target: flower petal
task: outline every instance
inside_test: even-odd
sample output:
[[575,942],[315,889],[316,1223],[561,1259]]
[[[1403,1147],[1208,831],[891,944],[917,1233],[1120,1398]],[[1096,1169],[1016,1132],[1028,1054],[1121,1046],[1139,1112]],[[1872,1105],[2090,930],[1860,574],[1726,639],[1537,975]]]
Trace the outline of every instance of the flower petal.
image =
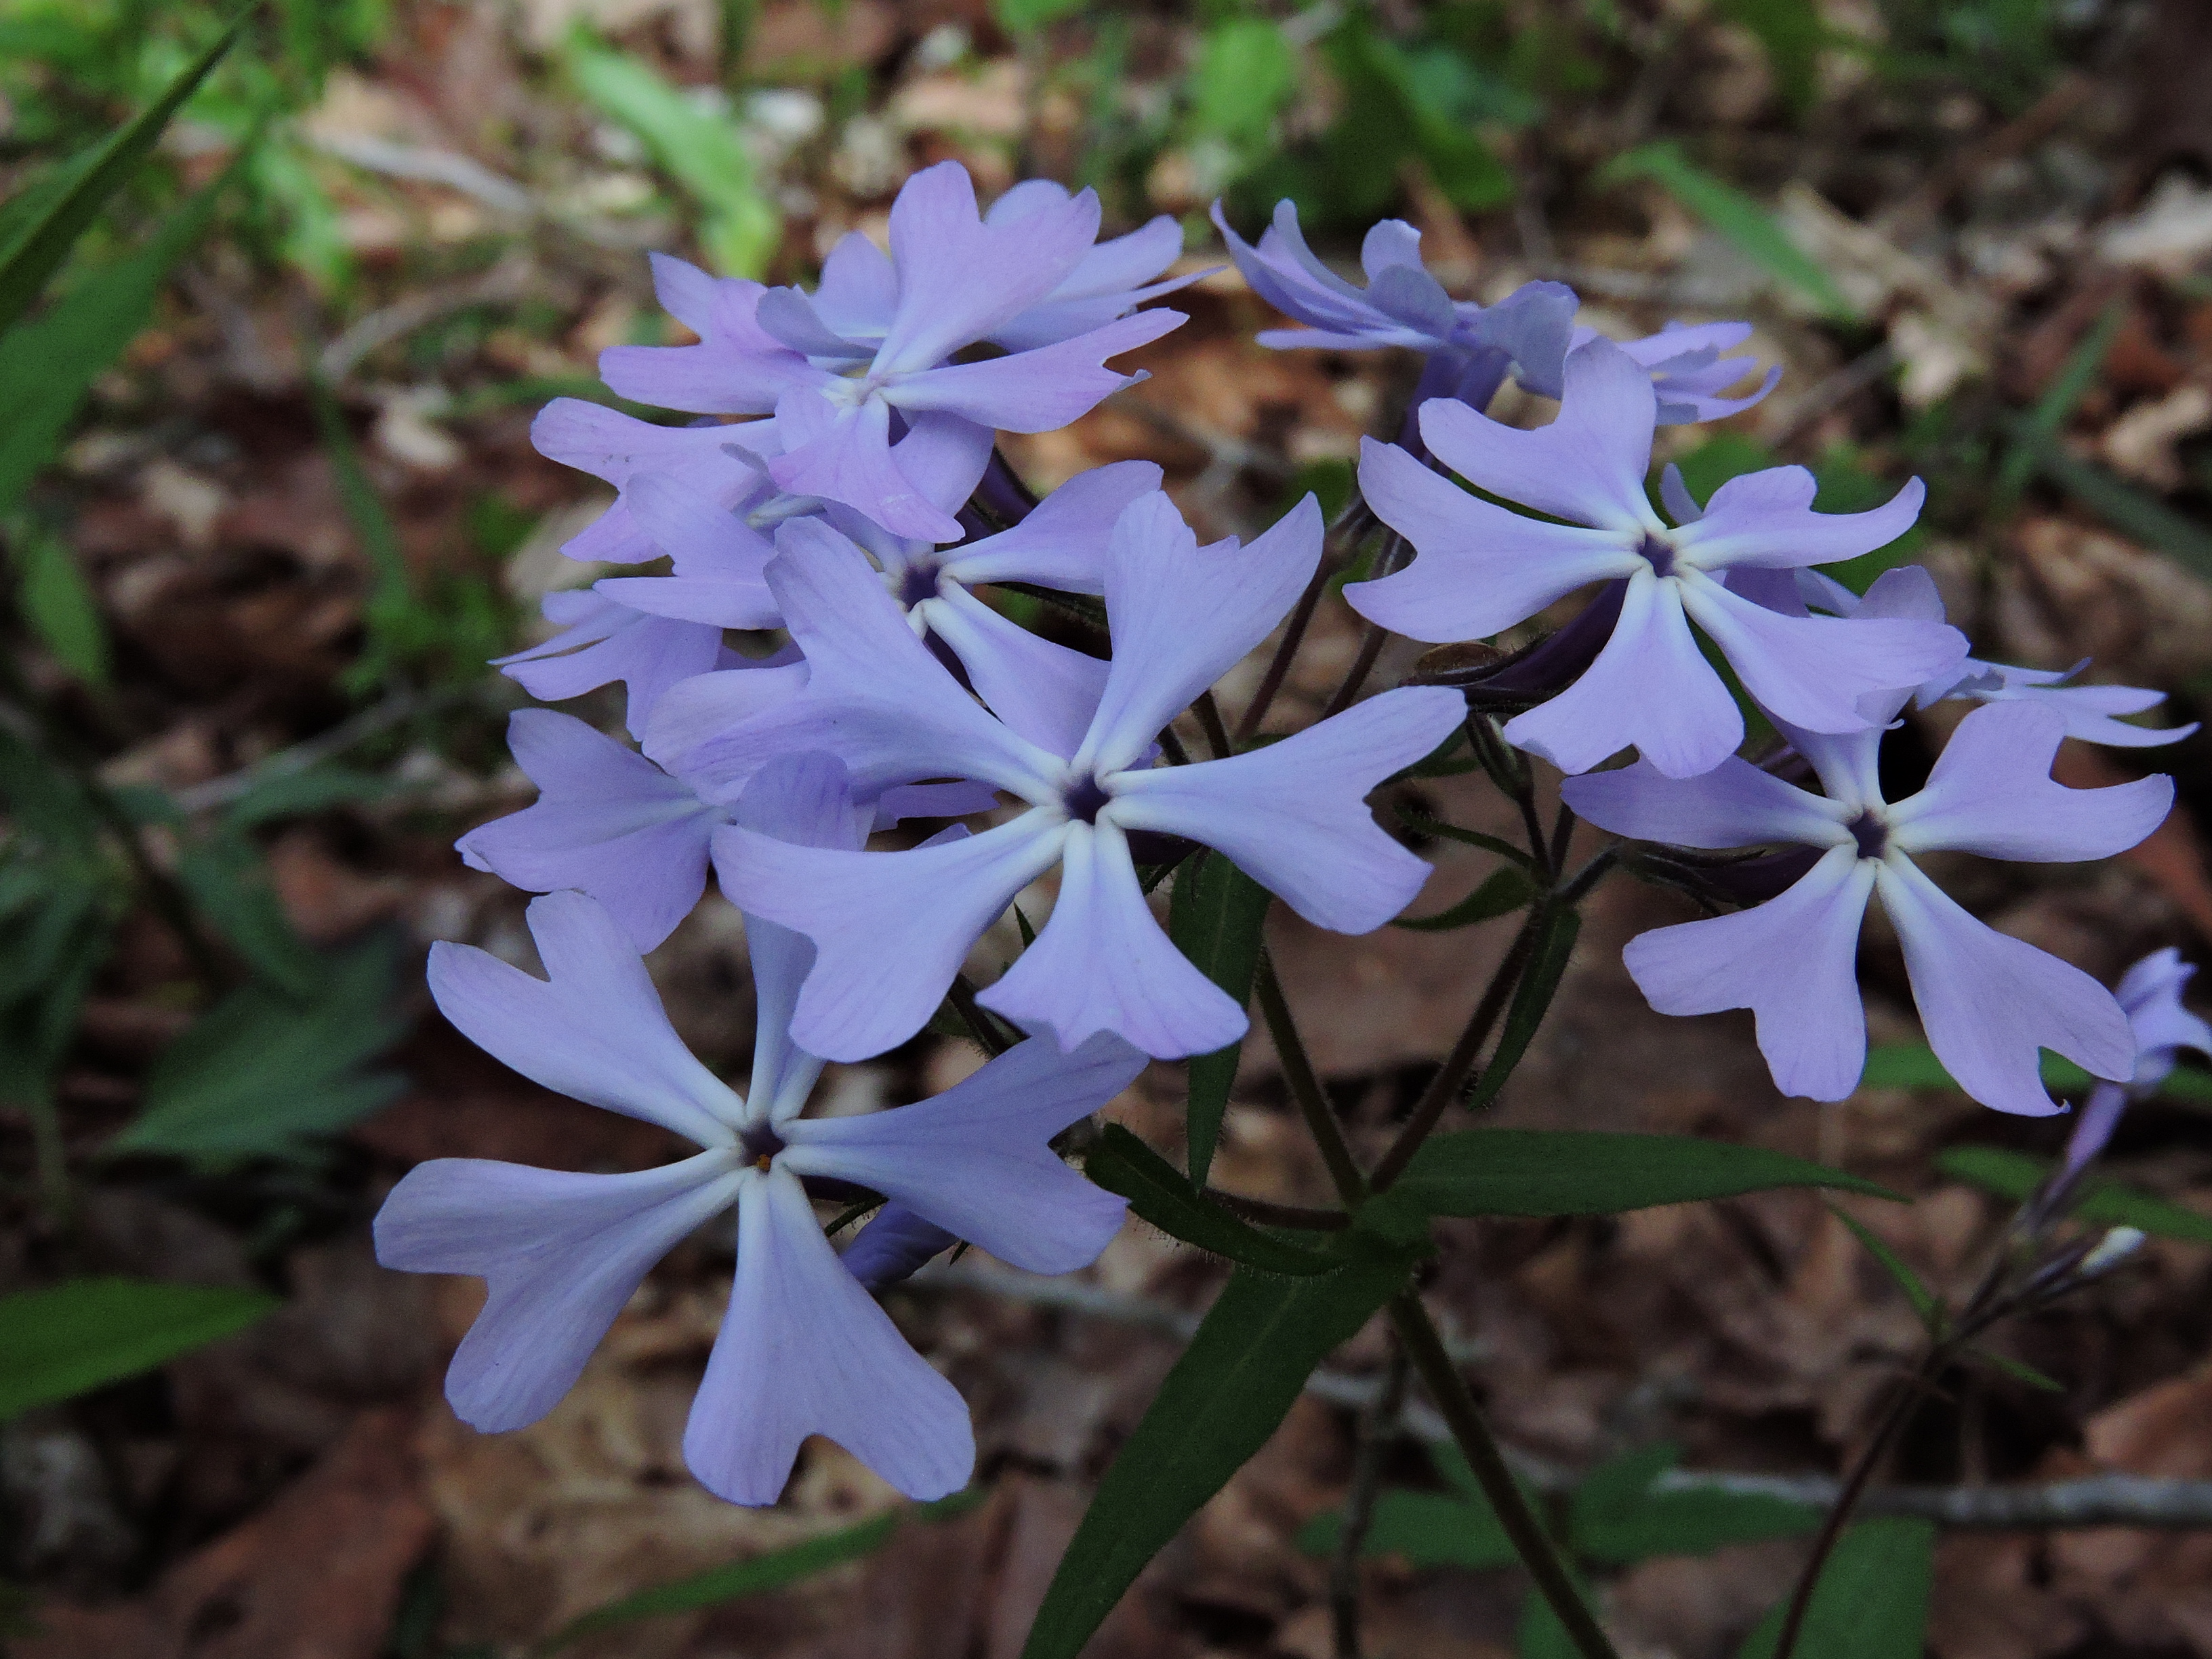
[[1074,1051],[1103,1030],[1114,1032],[1147,1054],[1166,1059],[1212,1052],[1241,1038],[1248,1024],[1243,1010],[1176,949],[1151,913],[1120,829],[1103,821],[1098,825],[1068,825],[1060,890],[1044,929],[1001,978],[976,999],[983,1006],[1031,1030],[1049,1029],[1062,1051]]
[[501,671],[540,700],[560,702],[620,680],[626,688],[626,723],[633,736],[641,736],[660,697],[679,682],[720,667],[725,651],[719,627],[646,615],[597,593],[558,592],[548,595],[544,606],[550,619],[568,624],[562,633],[539,645],[495,660]]
[[1289,738],[1231,758],[1123,774],[1116,781],[1110,815],[1120,826],[1185,836],[1219,850],[1315,925],[1347,934],[1370,932],[1395,916],[1418,894],[1431,867],[1376,825],[1364,798],[1382,779],[1431,753],[1465,718],[1464,699],[1455,691],[1431,687],[1388,690]]
[[938,1007],[973,943],[1024,887],[1059,860],[1062,824],[1048,813],[1032,812],[977,836],[902,852],[847,852],[794,846],[734,827],[717,833],[713,853],[723,892],[741,909],[806,934],[817,946],[816,965],[806,979],[791,1027],[793,1040],[810,1053],[832,1060],[857,1061],[884,1053],[915,1033]]
[[1708,773],[1688,778],[1671,778],[1642,759],[1625,769],[1570,777],[1561,786],[1562,799],[1576,813],[1598,827],[1635,839],[1701,849],[1729,849],[1779,842],[1826,848],[1852,842],[1836,804],[1796,787],[1733,755]]
[[920,608],[931,630],[957,653],[978,696],[1019,736],[1054,755],[1066,757],[1074,754],[1097,708],[1109,672],[1108,663],[1027,631],[955,583],[945,582],[941,597],[924,602]]
[[1123,460],[1076,474],[1043,499],[1015,527],[952,550],[942,568],[964,584],[1024,580],[1073,592],[1103,594],[1110,536],[1121,511],[1139,497],[1160,489],[1163,474],[1157,464]]
[[1558,696],[1515,717],[1503,730],[1506,739],[1571,773],[1583,772],[1632,744],[1657,769],[1672,777],[1693,777],[1717,767],[1744,738],[1741,714],[1725,686],[1698,651],[1683,615],[1677,583],[1654,577],[1648,570],[1628,578],[1618,622],[1603,649],[1578,680]]
[[526,915],[550,979],[541,980],[474,947],[441,941],[431,947],[428,978],[434,999],[448,1020],[472,1042],[520,1073],[561,1094],[667,1127],[708,1147],[732,1145],[744,1104],[690,1053],[672,1027],[638,953],[605,908],[580,892],[558,892],[533,900]]
[[1157,308],[1131,315],[1054,344],[973,362],[952,364],[902,375],[886,386],[882,396],[905,413],[939,411],[967,418],[988,428],[1030,433],[1054,430],[1082,416],[1105,398],[1142,377],[1105,368],[1103,360],[1150,343],[1181,325],[1187,317],[1171,309]]
[[447,1396],[461,1419],[485,1433],[521,1428],[545,1416],[570,1389],[594,1348],[651,1267],[677,1243],[733,1200],[739,1177],[728,1152],[708,1152],[661,1168],[621,1175],[563,1173],[490,1160],[445,1158],[416,1165],[391,1192],[374,1222],[377,1259],[387,1269],[478,1276],[487,1279],[489,1298],[453,1358],[447,1378]]
[[783,1130],[790,1146],[779,1163],[796,1173],[842,1177],[879,1193],[1013,1266],[1040,1273],[1067,1273],[1094,1261],[1119,1229],[1127,1204],[1087,1181],[1050,1150],[1050,1138],[1103,1106],[1131,1085],[1146,1064],[1146,1056],[1113,1034],[1102,1032],[1070,1053],[1042,1036],[1019,1043],[946,1092],[921,1103],[859,1115],[797,1121]]
[[1167,495],[1155,492],[1139,498],[1118,518],[1112,536],[1104,585],[1114,652],[1105,691],[1078,758],[1105,772],[1129,766],[1151,744],[1160,730],[1269,634],[1292,606],[1318,564],[1324,532],[1320,508],[1310,493],[1247,548],[1231,538],[1202,549]]
[[[798,696],[806,684],[810,671],[794,650],[788,659],[740,660],[743,665],[694,676],[672,687],[656,703],[641,744],[645,753],[665,770],[685,775],[687,781],[708,793],[702,781],[689,776],[689,757],[703,744],[733,726]],[[733,799],[738,790],[733,787],[714,799]]]
[[2124,1081],[2135,1070],[2136,1048],[2124,1013],[2108,991],[2084,972],[2019,939],[1997,933],[1965,911],[1906,859],[1893,856],[1881,864],[1878,890],[1902,945],[1911,985],[1929,1045],[1965,1093],[1996,1110],[2027,1115],[2051,1115],[2064,1109],[2049,1097],[2039,1075],[2039,1048],[2051,1048],[2098,1077]]
[[1856,1088],[1863,1067],[1866,1043],[1863,1010],[1856,978],[1856,948],[1867,901],[1875,880],[1873,864],[1844,846],[1833,849],[1782,895],[1750,909],[1647,932],[1628,943],[1623,962],[1652,1006],[1662,1013],[1684,1016],[1748,1007],[1755,1015],[1758,1042],[1778,1089],[1786,1094],[1827,1101],[1842,1100]]
[[1899,847],[1909,852],[1948,848],[1998,858],[2040,861],[2082,861],[2111,856],[2140,842],[2166,818],[2173,800],[2173,781],[2162,775],[2100,788],[2073,789],[2058,783],[2049,775],[2065,726],[2057,712],[2025,701],[1985,704],[1967,714],[1956,728],[1919,793],[1893,807],[1888,814]]
[[1889,544],[1914,526],[1925,495],[1925,486],[1917,477],[1882,506],[1860,513],[1826,514],[1811,508],[1818,487],[1812,473],[1802,466],[1784,466],[1735,477],[1717,488],[1695,524],[1680,528],[1674,538],[1684,557],[1708,570],[1738,566],[1793,568],[1826,563],[1857,556]]
[[838,1260],[858,1282],[872,1291],[909,1277],[931,1259],[960,1243],[956,1236],[927,1220],[903,1205],[890,1201],[864,1225]]
[[968,1409],[955,1389],[913,1351],[887,1316],[840,1262],[795,1178],[779,1171],[759,1176],[750,1172],[740,1199],[737,1268],[729,1309],[687,1423],[684,1443],[686,1462],[707,1489],[732,1503],[765,1507],[778,1501],[805,1437],[819,1433],[833,1440],[908,1498],[929,1501],[962,1489],[973,1472],[974,1440]]
[[1649,565],[1614,532],[1553,524],[1514,514],[1463,490],[1399,447],[1363,439],[1359,479],[1363,497],[1379,519],[1411,541],[1419,556],[1409,568],[1382,579],[1347,584],[1345,599],[1366,619],[1408,637],[1432,642],[1486,638],[1524,620],[1586,582],[1633,574]]
[[704,887],[709,836],[720,815],[680,781],[581,721],[548,709],[521,709],[510,715],[508,742],[517,763],[542,791],[537,804],[471,830],[456,844],[466,864],[537,892],[579,888],[604,905],[640,952],[659,946],[696,904]]
[[1968,642],[1959,630],[1939,623],[1873,617],[1788,617],[1766,609],[1698,570],[1686,569],[1677,575],[1684,608],[1722,651],[1754,701],[1785,722],[1819,732],[1851,732],[1887,723],[1888,714],[1871,720],[1860,706],[1863,698],[1895,692],[1899,704],[1912,688],[1953,668],[1964,659]]
[[1657,404],[1648,372],[1609,342],[1601,338],[1567,354],[1559,412],[1548,426],[1524,431],[1504,425],[1457,401],[1436,400],[1422,406],[1419,429],[1430,450],[1470,482],[1493,495],[1574,522],[1618,531],[1663,532],[1666,528],[1644,495]]
[[817,316],[841,337],[853,340],[881,339],[890,327],[898,298],[898,272],[891,258],[863,233],[853,230],[840,239],[825,259],[812,303]]
[[890,407],[879,394],[854,404],[834,408],[822,394],[807,388],[787,394],[777,405],[777,420],[792,447],[768,462],[769,473],[780,488],[792,494],[815,496],[849,506],[896,534],[939,542],[957,540],[962,533],[956,520],[933,504],[898,467],[889,442]]

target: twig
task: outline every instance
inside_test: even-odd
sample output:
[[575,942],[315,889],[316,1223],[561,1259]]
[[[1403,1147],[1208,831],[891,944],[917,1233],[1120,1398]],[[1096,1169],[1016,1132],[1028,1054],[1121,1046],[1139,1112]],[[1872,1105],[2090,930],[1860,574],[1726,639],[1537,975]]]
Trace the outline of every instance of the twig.
[[368,355],[442,317],[474,306],[521,298],[532,283],[536,264],[526,252],[510,253],[489,270],[468,280],[422,289],[363,316],[328,343],[316,359],[320,379],[333,386],[346,377]]
[[1352,1475],[1331,1562],[1329,1586],[1334,1659],[1363,1659],[1359,1625],[1360,1601],[1359,1561],[1371,1525],[1385,1452],[1396,1433],[1406,1389],[1409,1365],[1402,1344],[1393,1342],[1376,1397],[1361,1416],[1358,1430]]
[[1408,1291],[1391,1299],[1388,1312],[1410,1359],[1443,1417],[1499,1522],[1540,1593],[1583,1659],[1619,1659],[1619,1655],[1577,1590],[1554,1543],[1530,1509],[1492,1432],[1416,1293]]
[[326,133],[307,128],[301,134],[311,146],[342,161],[387,177],[446,185],[496,211],[523,217],[538,216],[543,210],[530,191],[462,154],[424,146],[410,145],[365,134]]
[[416,715],[477,696],[480,688],[456,684],[426,693],[404,687],[325,732],[273,754],[246,768],[173,793],[173,800],[185,812],[194,813],[230,804],[270,781],[306,771]]

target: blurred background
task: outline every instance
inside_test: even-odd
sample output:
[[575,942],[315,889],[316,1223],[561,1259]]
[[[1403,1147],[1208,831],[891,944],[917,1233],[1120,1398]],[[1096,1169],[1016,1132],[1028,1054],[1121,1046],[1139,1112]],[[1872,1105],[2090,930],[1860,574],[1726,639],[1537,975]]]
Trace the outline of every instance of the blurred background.
[[[7,554],[0,758],[0,1346],[92,1353],[68,1387],[0,1382],[0,1638],[9,1654],[409,1659],[516,1651],[641,1589],[754,1558],[771,1566],[574,1650],[650,1656],[1012,1657],[1094,1479],[1139,1414],[1221,1269],[1133,1224],[1089,1275],[1049,1293],[971,1261],[890,1299],[901,1324],[975,1403],[988,1496],[959,1515],[866,1531],[896,1497],[819,1442],[776,1511],[732,1510],[690,1485],[676,1441],[728,1284],[726,1242],[695,1238],[651,1279],[566,1404],[532,1430],[484,1439],[452,1420],[438,1379],[482,1292],[377,1269],[367,1220],[412,1163],[455,1154],[610,1170],[665,1159],[660,1132],[552,1097],[476,1053],[436,1017],[420,986],[426,942],[463,939],[528,963],[520,895],[459,865],[453,836],[532,799],[502,744],[519,693],[483,662],[540,637],[538,600],[601,574],[557,551],[611,497],[530,448],[532,413],[557,394],[620,404],[593,377],[600,349],[690,337],[653,302],[648,250],[774,283],[807,282],[840,235],[874,234],[912,170],[957,157],[987,198],[1024,176],[1096,188],[1112,232],[1167,213],[1185,225],[1188,325],[1132,359],[1152,375],[1067,430],[1005,444],[1035,489],[1114,459],[1154,458],[1204,536],[1254,532],[1309,488],[1341,501],[1360,433],[1396,429],[1412,360],[1260,350],[1251,333],[1279,321],[1224,264],[1207,204],[1255,237],[1279,198],[1346,269],[1376,217],[1405,216],[1455,295],[1489,301],[1534,276],[1569,281],[1606,331],[1743,316],[1783,385],[1745,416],[1660,435],[1698,489],[1779,459],[1814,466],[1827,509],[1863,507],[1917,472],[1931,486],[1923,526],[1875,562],[1925,562],[1982,655],[2164,690],[2162,724],[2212,704],[2212,20],[2195,0],[1364,0],[1091,8],[1043,0],[272,0],[182,107],[0,348],[0,532]],[[1664,1442],[1696,1469],[1832,1472],[1920,1329],[1905,1296],[1815,1200],[1780,1194],[1601,1223],[1451,1224],[1432,1289],[1510,1444],[1559,1480]],[[1619,968],[1626,938],[1689,913],[1676,896],[1620,881],[1598,896],[1554,1014],[1495,1115],[1511,1124],[1707,1133],[1820,1157],[1916,1197],[1850,1210],[1938,1290],[1969,1285],[2009,1213],[1990,1153],[2050,1157],[2063,1127],[2000,1119],[1939,1086],[1880,925],[1862,953],[1875,1051],[1864,1089],[1834,1109],[1776,1097],[1741,1017],[1663,1021]],[[2112,1169],[2155,1237],[2137,1266],[2004,1337],[2014,1370],[1952,1377],[1898,1455],[1893,1479],[1954,1486],[2109,1470],[2212,1477],[2212,1090],[2187,1073],[2123,1127]],[[1310,1527],[1344,1496],[1351,1413],[1382,1362],[1370,1331],[1142,1581],[1098,1639],[1100,1656],[1327,1655],[1326,1567]],[[1943,1659],[2212,1656],[2212,1534],[1947,1534],[1929,1640]],[[230,21],[198,0],[0,0],[0,248],[73,158],[155,101]],[[1498,927],[1337,939],[1277,915],[1277,960],[1354,1137],[1388,1138],[1504,946]],[[2212,941],[2200,815],[2212,805],[2212,749],[2202,735],[2158,750],[2065,749],[2069,784],[2172,770],[2183,805],[2154,838],[2109,867],[1945,866],[1975,913],[2108,979],[2148,948]],[[1728,1655],[1786,1582],[1799,1546],[1659,1538],[1591,1562],[1638,1655]],[[1367,1567],[1374,1652],[1512,1654],[1521,1581],[1414,1528]],[[713,1066],[741,1073],[752,1034],[740,927],[713,897],[653,961],[680,1030]],[[1326,1197],[1262,1038],[1251,1042],[1214,1180],[1287,1202]],[[845,1110],[915,1097],[975,1064],[957,1043],[928,1036],[825,1085]],[[1312,714],[1357,648],[1349,613],[1328,605],[1281,708]],[[1182,1134],[1180,1076],[1158,1066],[1114,1111],[1172,1155]],[[1401,786],[1401,805],[1489,827],[1501,805],[1463,778]],[[1958,714],[1916,715],[1884,757],[1909,787]],[[1422,915],[1464,895],[1486,857],[1444,842]],[[1386,1474],[1415,1492],[1441,1482],[1413,1438]],[[104,1277],[137,1282],[68,1305],[37,1298]],[[568,707],[619,731],[619,692]],[[1540,422],[1551,405],[1508,392],[1501,417]]]

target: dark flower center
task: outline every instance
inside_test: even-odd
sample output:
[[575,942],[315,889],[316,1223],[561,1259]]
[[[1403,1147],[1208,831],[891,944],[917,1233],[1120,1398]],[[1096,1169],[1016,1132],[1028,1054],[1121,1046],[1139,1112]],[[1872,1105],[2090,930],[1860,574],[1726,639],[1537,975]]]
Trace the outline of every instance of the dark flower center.
[[747,1161],[765,1170],[776,1155],[785,1149],[787,1143],[765,1122],[747,1127],[741,1133],[740,1145]]
[[1066,786],[1063,794],[1064,807],[1071,819],[1086,823],[1095,823],[1097,813],[1111,799],[1094,775],[1086,775]]
[[939,568],[926,562],[907,566],[902,576],[899,594],[901,605],[909,608],[938,596]]
[[1855,839],[1859,856],[1863,858],[1880,859],[1885,854],[1889,827],[1870,808],[1864,811],[1846,826]]
[[1672,575],[1676,553],[1671,544],[1654,532],[1646,532],[1638,551],[1651,566],[1656,576],[1664,577]]

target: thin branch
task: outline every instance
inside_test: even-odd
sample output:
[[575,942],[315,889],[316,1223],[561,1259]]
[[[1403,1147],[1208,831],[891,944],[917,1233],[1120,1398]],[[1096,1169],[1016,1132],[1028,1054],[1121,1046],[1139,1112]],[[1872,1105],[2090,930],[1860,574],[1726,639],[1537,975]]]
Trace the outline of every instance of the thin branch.
[[1403,1344],[1392,1342],[1377,1397],[1360,1416],[1356,1443],[1353,1472],[1330,1565],[1329,1590],[1334,1659],[1361,1659],[1359,1561],[1372,1522],[1385,1454],[1398,1429],[1409,1368]]
[[1405,1291],[1389,1304],[1389,1316],[1412,1363],[1443,1415],[1508,1539],[1583,1659],[1620,1659],[1618,1653],[1577,1590],[1553,1541],[1529,1507],[1481,1413],[1415,1292]]

